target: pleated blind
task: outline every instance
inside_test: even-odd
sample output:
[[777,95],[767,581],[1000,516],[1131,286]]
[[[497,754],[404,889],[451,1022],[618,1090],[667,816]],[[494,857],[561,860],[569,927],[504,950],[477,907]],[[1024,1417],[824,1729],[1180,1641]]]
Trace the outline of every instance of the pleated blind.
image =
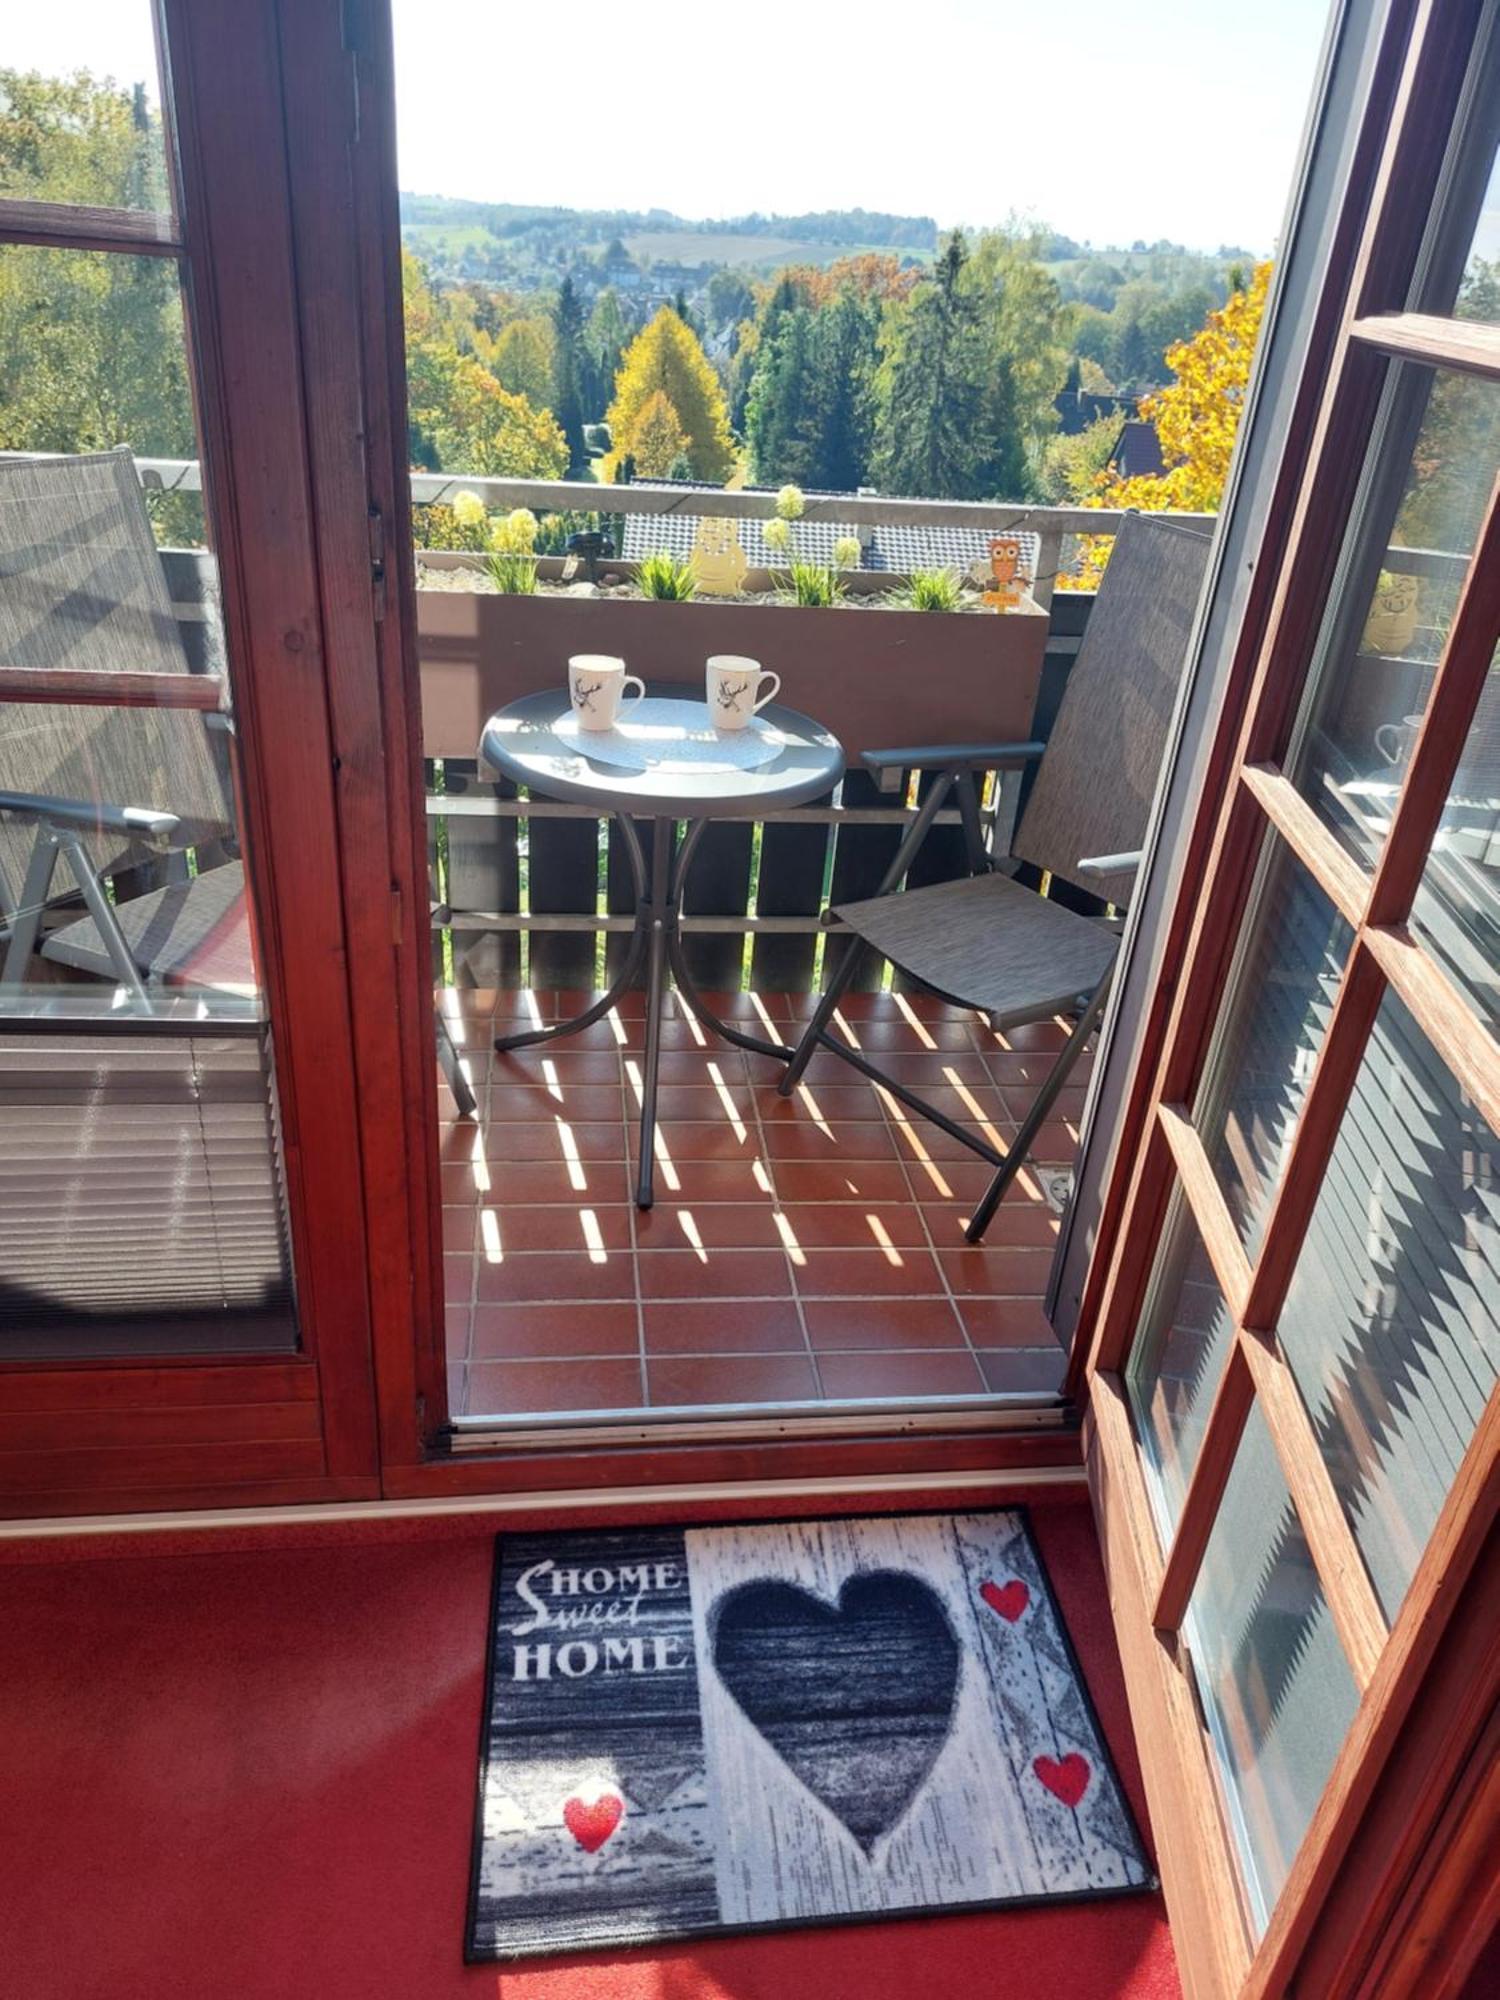
[[1377,1017],[1296,1268],[1278,1329],[1385,1613],[1394,1619],[1500,1372],[1500,1144],[1393,992],[1388,992]]
[[297,1326],[269,1043],[264,1027],[249,1023],[176,1032],[49,1032],[29,1027],[0,1032],[0,1354],[9,1359],[55,1355],[294,1348]]

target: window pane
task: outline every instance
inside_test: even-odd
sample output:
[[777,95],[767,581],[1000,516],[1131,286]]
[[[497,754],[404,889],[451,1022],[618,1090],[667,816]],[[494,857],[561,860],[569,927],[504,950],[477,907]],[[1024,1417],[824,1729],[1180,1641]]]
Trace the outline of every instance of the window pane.
[[1153,1472],[1158,1512],[1165,1540],[1175,1527],[1233,1332],[1232,1318],[1215,1278],[1190,1209],[1179,1191],[1174,1197],[1142,1330],[1133,1348],[1128,1371],[1129,1390],[1148,1465]]
[[1467,92],[1467,105],[1455,122],[1441,196],[1433,216],[1410,303],[1411,311],[1492,321],[1500,320],[1500,127],[1500,33],[1496,33],[1496,8],[1489,6],[1487,27],[1475,37],[1475,52]]
[[9,245],[0,246],[0,450],[63,453],[98,452],[127,444],[138,457],[192,458],[197,456],[179,276],[173,259]]
[[1493,1033],[1500,1014],[1500,653],[1497,649],[1482,690],[1414,906],[1412,925],[1472,1000],[1483,1022]]
[[1263,1417],[1252,1406],[1183,1626],[1204,1711],[1214,1743],[1258,1933],[1268,1920],[1357,1707],[1357,1693]]
[[152,9],[147,0],[112,0],[108,8],[7,9],[4,68],[0,70],[0,197],[155,211],[170,208]]
[[1248,1254],[1258,1252],[1273,1193],[1300,1112],[1354,933],[1277,835],[1270,835],[1252,903],[1255,914],[1241,948],[1228,1005],[1194,1110],[1194,1119]]
[[1310,704],[1292,760],[1293,776],[1316,810],[1361,863],[1372,865],[1384,838],[1500,459],[1500,386],[1467,374],[1400,364],[1391,369],[1390,386],[1366,473],[1366,497],[1346,549],[1343,587],[1336,589],[1315,657]]
[[1454,310],[1458,317],[1494,322],[1500,321],[1500,154],[1492,149],[1490,173],[1481,199],[1479,213],[1465,260]]
[[219,583],[197,493],[145,493],[141,456],[164,457],[195,481],[197,456],[183,305],[174,261],[13,246],[0,249],[0,666],[41,683],[7,690],[0,719],[0,1357],[287,1346],[295,1341],[273,1069],[240,824],[232,668],[218,611]]
[[1495,1381],[1500,1348],[1500,1145],[1464,1098],[1401,1002],[1389,992],[1375,1024],[1278,1328],[1384,1610],[1394,1618]]

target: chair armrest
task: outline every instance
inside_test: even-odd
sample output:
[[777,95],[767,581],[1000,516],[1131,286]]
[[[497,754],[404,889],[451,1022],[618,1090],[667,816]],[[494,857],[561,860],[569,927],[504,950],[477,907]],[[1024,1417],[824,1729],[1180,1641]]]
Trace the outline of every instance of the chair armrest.
[[1104,876],[1138,869],[1143,857],[1143,849],[1080,859],[1077,865],[1078,875]]
[[1041,756],[1046,747],[1042,742],[1027,741],[969,745],[927,746],[863,751],[860,760],[872,771],[899,769],[936,769],[962,767],[988,769],[1019,762],[1026,762]]
[[162,839],[170,836],[181,824],[177,815],[154,809],[128,807],[0,790],[0,812],[16,812],[35,818],[100,832],[106,832],[138,838]]

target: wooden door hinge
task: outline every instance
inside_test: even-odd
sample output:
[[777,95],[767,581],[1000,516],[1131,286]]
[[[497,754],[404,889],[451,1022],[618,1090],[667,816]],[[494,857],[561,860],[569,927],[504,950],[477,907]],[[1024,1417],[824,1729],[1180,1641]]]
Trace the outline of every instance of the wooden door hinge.
[[387,577],[385,554],[385,540],[383,514],[378,504],[372,501],[368,508],[369,554],[371,574],[372,599],[375,619],[379,623],[385,616]]

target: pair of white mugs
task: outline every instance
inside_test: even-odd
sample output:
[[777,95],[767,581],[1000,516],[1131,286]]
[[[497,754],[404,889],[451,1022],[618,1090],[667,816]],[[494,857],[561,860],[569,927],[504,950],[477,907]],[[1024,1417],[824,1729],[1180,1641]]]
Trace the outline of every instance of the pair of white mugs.
[[[622,709],[628,707],[644,695],[644,681],[626,671],[624,660],[613,656],[587,655],[570,656],[568,681],[571,704],[579,730],[603,731],[615,727]],[[757,660],[745,656],[715,655],[706,661],[706,700],[710,718],[716,728],[729,730],[745,728],[756,711],[772,700],[780,689],[780,675],[764,669]]]

